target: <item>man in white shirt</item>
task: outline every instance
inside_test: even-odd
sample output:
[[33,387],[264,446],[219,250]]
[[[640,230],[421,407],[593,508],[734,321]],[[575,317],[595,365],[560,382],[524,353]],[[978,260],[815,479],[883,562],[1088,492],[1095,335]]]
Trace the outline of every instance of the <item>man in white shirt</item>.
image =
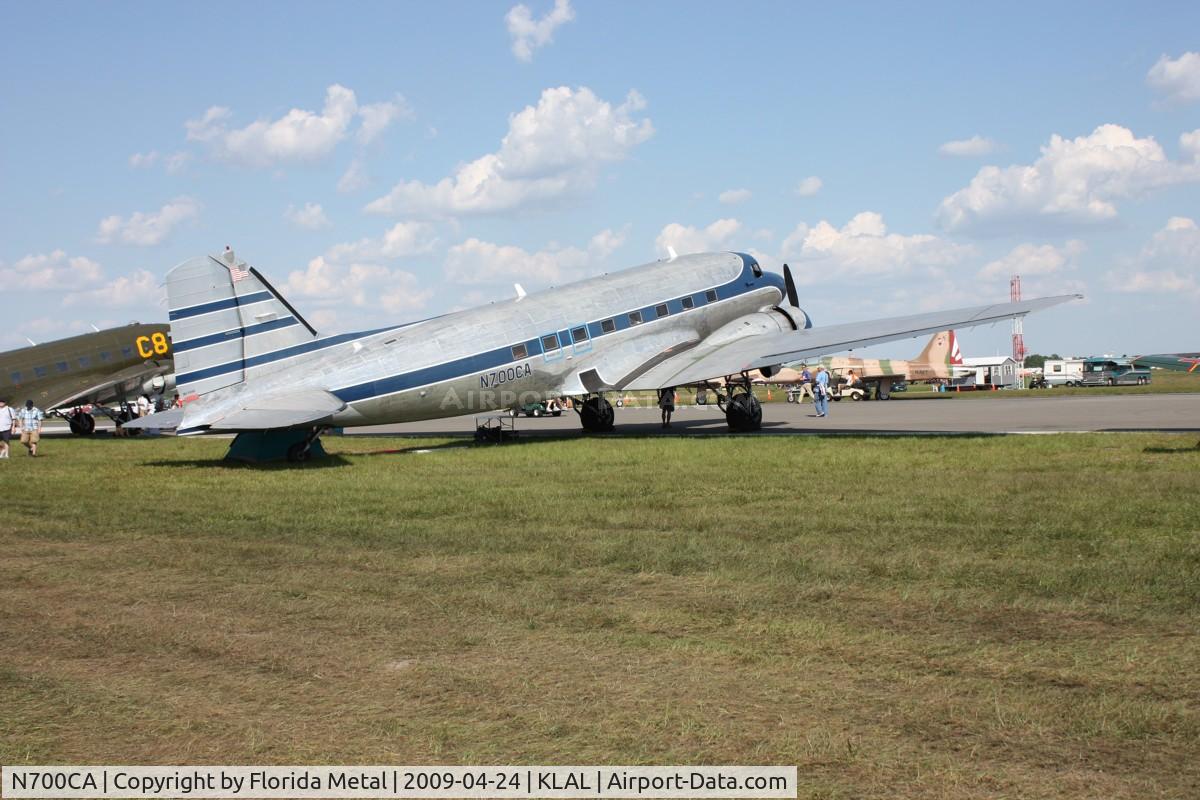
[[136,403],[137,412],[139,417],[143,417],[149,414],[151,407],[150,402],[147,396],[144,394],[139,396]]
[[15,415],[5,400],[0,399],[0,459],[5,459],[9,458],[9,444],[16,419]]

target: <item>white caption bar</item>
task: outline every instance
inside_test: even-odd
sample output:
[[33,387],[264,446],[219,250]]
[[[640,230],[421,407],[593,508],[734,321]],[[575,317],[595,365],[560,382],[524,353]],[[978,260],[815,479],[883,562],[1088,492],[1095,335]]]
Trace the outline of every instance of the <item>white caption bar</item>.
[[342,798],[796,798],[798,769],[794,766],[477,766],[432,767],[428,766],[180,766],[160,767],[112,766],[4,766],[0,794],[4,798],[248,798],[252,799],[297,798],[312,800]]

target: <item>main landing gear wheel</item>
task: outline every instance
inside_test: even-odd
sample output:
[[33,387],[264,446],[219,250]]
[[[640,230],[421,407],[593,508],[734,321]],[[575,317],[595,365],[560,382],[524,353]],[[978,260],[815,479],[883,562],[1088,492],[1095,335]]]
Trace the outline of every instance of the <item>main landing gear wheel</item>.
[[67,418],[70,430],[73,434],[83,436],[91,435],[95,430],[95,420],[92,415],[82,412],[76,412]]
[[578,409],[583,428],[588,432],[597,433],[610,432],[614,429],[615,413],[612,404],[600,395],[586,398]]
[[728,427],[732,432],[753,432],[761,429],[762,415],[762,407],[760,402],[751,392],[743,392],[731,396],[726,403],[725,413]]

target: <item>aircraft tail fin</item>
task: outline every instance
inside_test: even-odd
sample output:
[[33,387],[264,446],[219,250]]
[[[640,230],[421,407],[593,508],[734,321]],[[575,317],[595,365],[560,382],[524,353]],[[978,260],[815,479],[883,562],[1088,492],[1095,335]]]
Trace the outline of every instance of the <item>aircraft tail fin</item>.
[[947,330],[935,333],[914,361],[922,363],[939,363],[955,365],[962,365],[962,358],[954,330]]
[[317,339],[317,333],[256,269],[236,260],[232,251],[227,248],[222,257],[205,256],[189,260],[171,270],[166,281],[177,389],[182,397],[192,399],[245,380],[248,371],[282,359],[264,358],[269,355]]

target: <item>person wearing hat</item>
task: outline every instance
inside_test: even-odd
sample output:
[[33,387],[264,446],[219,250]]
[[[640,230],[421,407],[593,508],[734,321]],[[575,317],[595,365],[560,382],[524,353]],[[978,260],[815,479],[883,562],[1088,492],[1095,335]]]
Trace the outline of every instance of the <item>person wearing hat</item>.
[[27,449],[30,456],[36,457],[38,444],[42,428],[43,412],[34,405],[33,401],[30,399],[25,402],[25,408],[19,412],[18,417],[21,427],[21,442]]
[[5,459],[9,458],[10,447],[9,442],[11,438],[12,432],[16,424],[16,417],[11,407],[9,407],[6,400],[0,398],[0,459]]

